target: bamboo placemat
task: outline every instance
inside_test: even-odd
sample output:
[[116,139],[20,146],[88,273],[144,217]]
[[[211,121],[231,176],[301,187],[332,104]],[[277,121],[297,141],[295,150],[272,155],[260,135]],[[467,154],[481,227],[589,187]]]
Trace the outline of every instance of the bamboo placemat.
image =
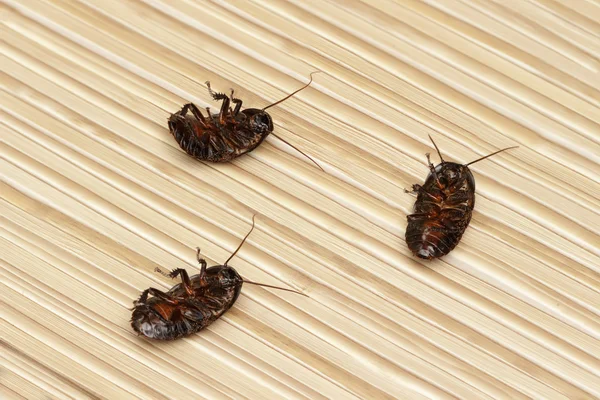
[[[0,198],[0,398],[232,399],[486,399],[586,399],[600,396],[600,2],[592,0],[292,0],[210,1],[186,0],[4,0],[2,5]],[[167,289],[176,283],[154,272],[154,268],[197,270],[194,247],[199,246],[210,265],[224,262],[247,232],[254,213],[258,225],[232,264],[247,279],[302,290],[308,297],[246,284],[233,309],[203,332],[182,340],[160,343],[138,338],[129,326],[132,302],[148,286]],[[318,69],[313,85],[270,111],[278,134],[317,160],[325,173],[273,136],[250,154],[223,165],[197,162],[181,151],[167,129],[166,118],[188,101],[215,108],[203,82],[227,94],[232,87],[247,107],[262,108],[298,88]],[[427,262],[412,257],[404,242],[406,220],[415,200],[403,190],[423,181],[428,171],[424,154],[431,151],[430,134],[448,160],[464,163],[503,147],[521,146],[472,166],[478,186],[474,217],[459,246],[443,259]]]

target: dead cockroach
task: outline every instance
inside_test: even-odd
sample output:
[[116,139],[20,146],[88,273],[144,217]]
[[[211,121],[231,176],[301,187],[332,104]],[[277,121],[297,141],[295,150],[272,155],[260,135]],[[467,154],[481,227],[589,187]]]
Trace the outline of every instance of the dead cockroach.
[[155,271],[171,278],[181,276],[182,282],[176,285],[166,292],[153,288],[144,290],[138,300],[134,301],[131,323],[133,330],[139,334],[151,339],[162,340],[172,340],[193,334],[207,327],[230,309],[237,299],[241,291],[243,283],[253,284],[292,292],[305,295],[297,291],[254,282],[243,279],[233,267],[228,266],[228,263],[240,249],[254,228],[254,216],[252,222],[252,227],[241,243],[224,264],[207,268],[207,262],[200,257],[200,249],[197,248],[197,260],[201,267],[200,273],[189,278],[185,269],[176,269],[166,274],[157,267]]
[[[214,162],[227,162],[253,150],[257,147],[271,134],[305,156],[322,169],[313,159],[280,137],[273,133],[273,122],[271,117],[265,110],[286,100],[307,87],[312,83],[314,71],[310,76],[309,83],[282,99],[262,109],[249,108],[242,110],[242,100],[234,97],[234,92],[232,88],[230,97],[223,93],[216,93],[211,89],[210,82],[206,82],[209,93],[215,101],[222,101],[220,112],[216,114],[211,114],[210,107],[206,108],[208,116],[204,116],[198,108],[192,103],[185,104],[181,110],[171,115],[168,120],[168,124],[170,131],[181,148],[189,155],[200,160]],[[235,109],[230,108],[231,103],[235,104]],[[187,115],[190,110],[192,115]]]
[[408,223],[405,236],[408,247],[418,258],[429,259],[437,258],[447,254],[458,244],[471,219],[475,203],[475,180],[468,166],[482,160],[506,150],[515,148],[519,146],[506,148],[495,152],[464,165],[451,162],[444,161],[436,144],[430,136],[432,142],[439,155],[441,163],[434,167],[430,160],[430,153],[426,154],[430,171],[423,186],[416,184],[412,186],[412,191],[404,190],[408,193],[416,193],[417,197],[414,208],[414,213],[407,216]]

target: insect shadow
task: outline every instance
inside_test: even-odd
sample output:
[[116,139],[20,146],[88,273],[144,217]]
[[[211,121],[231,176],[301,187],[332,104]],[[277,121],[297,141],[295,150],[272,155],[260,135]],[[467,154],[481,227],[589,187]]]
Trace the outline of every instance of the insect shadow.
[[475,203],[475,180],[468,166],[506,150],[517,148],[518,146],[509,147],[495,152],[464,165],[445,161],[433,139],[429,136],[442,162],[435,167],[431,162],[429,153],[426,154],[430,172],[422,186],[417,184],[413,185],[411,191],[404,189],[408,193],[418,194],[413,213],[407,216],[408,223],[405,235],[406,243],[413,254],[422,259],[433,259],[446,255],[456,247],[470,222]]
[[[310,81],[304,86],[280,100],[261,109],[251,108],[242,109],[243,100],[234,97],[234,92],[232,88],[230,96],[212,91],[209,80],[206,83],[209,93],[215,101],[222,101],[219,114],[211,114],[210,107],[206,107],[207,116],[204,116],[197,106],[192,103],[185,104],[180,110],[172,114],[168,119],[169,130],[181,148],[189,155],[199,160],[213,162],[227,162],[252,151],[256,148],[271,134],[309,159],[319,168],[323,170],[319,164],[309,156],[273,132],[273,122],[271,116],[265,110],[278,104],[288,99],[307,87],[312,83],[314,74],[321,71],[317,71],[310,74]],[[230,104],[235,104],[235,108],[231,109]]]
[[253,215],[252,222],[252,227],[240,244],[223,265],[208,267],[206,261],[200,257],[200,248],[197,248],[197,260],[201,267],[200,273],[189,278],[185,269],[176,269],[167,274],[157,267],[155,271],[171,278],[181,277],[182,282],[176,285],[166,292],[153,288],[146,289],[134,303],[132,310],[131,326],[136,333],[150,339],[163,340],[172,340],[191,335],[207,327],[229,310],[238,298],[244,283],[258,285],[288,291],[307,296],[306,294],[293,290],[250,281],[242,278],[233,267],[228,266],[228,262],[236,255],[254,228],[255,223]]

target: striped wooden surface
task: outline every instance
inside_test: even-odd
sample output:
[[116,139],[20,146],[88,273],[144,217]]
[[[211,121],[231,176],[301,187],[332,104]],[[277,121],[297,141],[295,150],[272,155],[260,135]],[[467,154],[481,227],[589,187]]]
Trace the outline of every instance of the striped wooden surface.
[[[1,15],[0,238],[0,399],[168,399],[426,399],[586,399],[600,396],[600,1],[586,0],[2,0]],[[196,269],[195,246],[213,264],[224,261],[248,230],[255,212],[258,226],[232,264],[247,279],[299,289],[310,297],[247,285],[233,309],[202,333],[171,343],[150,342],[135,336],[129,325],[131,302],[147,287],[169,288],[174,283],[154,272],[155,267]],[[271,110],[277,133],[316,159],[327,170],[324,174],[294,150],[272,137],[251,154],[224,166],[198,162],[183,154],[167,131],[166,118],[186,102],[215,107],[206,90],[206,79],[220,92],[234,88],[246,107],[263,107],[301,86],[315,69],[320,71],[311,87]],[[433,136],[447,160],[466,162],[505,146],[521,146],[473,166],[478,198],[473,220],[458,248],[440,261],[424,262],[411,256],[403,239],[414,198],[402,191],[428,174],[424,153],[433,151],[427,135]]]

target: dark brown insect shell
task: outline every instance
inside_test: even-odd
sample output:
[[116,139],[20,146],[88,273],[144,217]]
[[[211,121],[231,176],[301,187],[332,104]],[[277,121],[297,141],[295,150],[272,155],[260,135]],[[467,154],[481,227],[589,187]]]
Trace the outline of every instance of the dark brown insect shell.
[[131,326],[136,333],[150,339],[163,340],[172,340],[190,335],[204,329],[220,317],[231,308],[239,296],[244,283],[255,284],[305,295],[294,290],[254,282],[243,279],[234,268],[227,265],[240,249],[254,228],[254,216],[252,227],[241,243],[224,264],[207,268],[207,262],[200,257],[200,248],[197,249],[197,259],[201,267],[200,273],[189,278],[185,269],[176,269],[167,274],[157,268],[156,271],[171,278],[181,277],[182,282],[174,286],[167,292],[152,288],[146,289],[134,303],[132,310]]
[[404,191],[418,194],[413,213],[407,216],[408,223],[405,235],[406,242],[413,254],[420,258],[427,259],[437,258],[447,254],[456,247],[470,222],[475,203],[475,179],[468,166],[503,151],[517,147],[511,147],[500,150],[464,165],[456,163],[444,161],[438,148],[431,138],[432,142],[438,153],[442,162],[434,167],[430,160],[429,153],[427,156],[430,172],[422,186],[417,184],[413,185],[412,191]]
[[[207,116],[203,115],[201,111],[192,103],[185,104],[182,109],[171,115],[168,120],[169,130],[181,148],[189,155],[200,160],[212,162],[227,162],[252,151],[256,148],[271,134],[302,154],[322,169],[313,159],[283,139],[273,133],[273,121],[271,117],[265,110],[288,99],[311,84],[314,72],[310,74],[310,81],[306,85],[280,100],[262,109],[251,108],[242,110],[243,100],[234,97],[233,88],[230,97],[223,93],[215,93],[210,86],[210,82],[206,82],[209,93],[215,101],[222,101],[219,114],[212,114],[209,107],[206,108]],[[230,104],[235,104],[235,108],[231,109]]]

